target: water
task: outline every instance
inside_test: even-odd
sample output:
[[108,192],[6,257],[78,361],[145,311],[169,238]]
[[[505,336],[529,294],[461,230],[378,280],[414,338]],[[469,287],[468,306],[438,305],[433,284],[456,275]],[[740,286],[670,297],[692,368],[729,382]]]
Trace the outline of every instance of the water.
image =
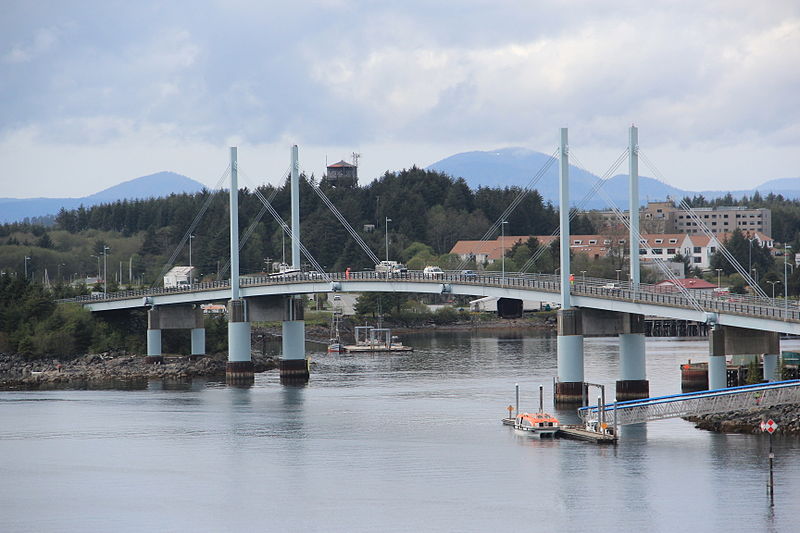
[[[168,386],[155,381],[144,391],[84,391],[0,392],[0,528],[4,531],[505,531],[515,529],[550,531],[745,531],[795,531],[800,502],[800,438],[775,438],[777,491],[774,511],[770,511],[765,491],[767,476],[767,439],[760,436],[726,435],[702,432],[683,420],[667,420],[624,428],[617,448],[565,440],[540,440],[517,435],[499,422],[514,399],[514,382],[521,383],[524,409],[538,407],[538,384],[545,384],[547,408],[552,407],[552,376],[556,373],[555,337],[529,337],[501,332],[493,335],[445,334],[405,336],[416,352],[397,354],[315,356],[311,383],[305,388],[282,387],[275,372],[257,376],[254,388],[239,389],[212,382]],[[648,338],[648,375],[653,395],[680,391],[679,363],[707,360],[707,342]],[[586,339],[586,377],[613,390],[617,358],[616,339]],[[557,411],[561,421],[576,421],[573,409]]]

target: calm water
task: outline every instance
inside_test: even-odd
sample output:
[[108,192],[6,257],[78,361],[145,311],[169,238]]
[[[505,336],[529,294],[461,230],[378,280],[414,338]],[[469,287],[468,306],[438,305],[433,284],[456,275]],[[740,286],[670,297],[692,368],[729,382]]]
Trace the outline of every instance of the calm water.
[[[228,388],[215,382],[169,387],[153,382],[147,391],[0,392],[0,531],[497,531],[523,530],[542,531],[798,531],[800,504],[800,438],[776,438],[776,508],[770,512],[766,496],[767,440],[758,436],[724,435],[702,432],[683,420],[667,420],[625,428],[617,448],[563,440],[541,440],[521,437],[499,423],[519,381],[523,392],[523,408],[537,408],[539,383],[545,385],[547,407],[552,406],[552,376],[556,373],[555,338],[461,334],[406,336],[417,351],[403,354],[316,356],[311,383],[303,389],[279,386],[277,373],[260,374],[251,389]],[[679,363],[708,358],[706,341],[648,340],[648,370],[652,395],[679,392]],[[586,339],[586,380],[614,386],[618,348],[614,339]],[[575,419],[572,411],[560,411],[561,420]]]

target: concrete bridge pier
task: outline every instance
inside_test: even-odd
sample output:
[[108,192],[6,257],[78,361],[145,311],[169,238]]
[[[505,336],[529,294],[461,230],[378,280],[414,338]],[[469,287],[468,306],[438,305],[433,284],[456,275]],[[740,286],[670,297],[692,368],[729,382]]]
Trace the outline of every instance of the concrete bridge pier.
[[727,374],[726,355],[763,355],[764,362],[763,371],[764,380],[772,381],[776,380],[777,366],[777,359],[780,348],[780,342],[779,333],[728,326],[721,326],[716,324],[709,334],[709,358],[708,373],[710,390],[718,389],[727,387]]
[[584,397],[584,357],[581,312],[578,308],[558,310],[557,364],[558,372],[558,380],[556,384],[554,401],[558,404],[581,404]]
[[308,382],[310,375],[308,362],[306,358],[305,347],[304,312],[304,303],[301,297],[289,296],[284,301],[284,319],[282,323],[282,355],[279,363],[280,379],[283,384],[302,384]]
[[194,308],[194,326],[191,330],[191,351],[190,360],[195,360],[206,354],[205,338],[204,317],[202,308],[198,306]]
[[147,351],[146,362],[152,364],[159,364],[163,362],[161,335],[160,312],[158,308],[153,307],[147,311],[148,320],[147,339]]
[[247,319],[245,300],[239,299],[231,299],[228,304],[228,342],[229,348],[228,361],[226,367],[226,383],[237,385],[241,384],[246,385],[254,382],[254,369],[251,356],[251,327]]
[[623,333],[619,334],[620,356],[619,379],[616,383],[616,401],[622,401],[649,398],[649,382],[646,378],[645,338],[644,329],[645,322],[643,315],[633,314],[623,314]]

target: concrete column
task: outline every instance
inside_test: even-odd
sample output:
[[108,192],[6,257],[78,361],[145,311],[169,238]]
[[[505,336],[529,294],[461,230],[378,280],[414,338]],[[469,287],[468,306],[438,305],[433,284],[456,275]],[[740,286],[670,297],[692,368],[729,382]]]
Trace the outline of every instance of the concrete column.
[[161,337],[160,316],[159,310],[154,307],[148,310],[147,349],[146,363],[159,364],[163,362]]
[[226,382],[233,384],[245,384],[252,383],[254,379],[254,373],[251,355],[251,328],[246,316],[246,307],[245,300],[230,300],[228,304],[228,330],[229,348],[228,361],[226,367]]
[[194,360],[206,354],[204,319],[202,307],[197,306],[194,311],[195,317],[195,327],[191,329],[191,351],[190,360]]
[[557,364],[558,368],[558,380],[556,384],[555,402],[562,404],[581,404],[584,394],[584,367],[582,327],[579,309],[558,310]]
[[782,380],[778,368],[778,354],[763,354],[763,379],[770,382]]
[[285,312],[282,324],[282,355],[279,363],[280,377],[282,383],[304,383],[308,381],[310,376],[308,363],[305,351],[304,314],[303,299],[294,297],[287,297],[285,301]]
[[649,397],[649,382],[646,378],[646,356],[644,326],[644,316],[636,314],[623,314],[623,333],[619,335],[620,353],[619,379],[616,383],[616,401],[624,401],[645,398]]
[[725,327],[716,324],[709,332],[709,362],[708,366],[709,390],[715,390],[727,387],[727,371],[725,353]]

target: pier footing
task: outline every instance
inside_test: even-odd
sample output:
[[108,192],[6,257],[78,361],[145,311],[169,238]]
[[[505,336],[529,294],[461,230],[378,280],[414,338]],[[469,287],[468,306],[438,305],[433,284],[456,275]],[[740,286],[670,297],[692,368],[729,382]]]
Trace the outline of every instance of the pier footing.
[[303,358],[304,359],[283,359],[279,361],[280,382],[284,384],[303,384],[308,382],[310,377],[309,364],[307,359]]
[[644,399],[650,397],[649,390],[649,380],[618,380],[616,383],[616,399],[618,402],[632,400]]
[[226,365],[226,383],[234,385],[248,385],[254,383],[254,367],[252,361],[228,361]]
[[556,382],[555,386],[554,403],[562,405],[566,404],[573,405],[581,405],[584,400],[584,391],[585,387],[584,382]]

